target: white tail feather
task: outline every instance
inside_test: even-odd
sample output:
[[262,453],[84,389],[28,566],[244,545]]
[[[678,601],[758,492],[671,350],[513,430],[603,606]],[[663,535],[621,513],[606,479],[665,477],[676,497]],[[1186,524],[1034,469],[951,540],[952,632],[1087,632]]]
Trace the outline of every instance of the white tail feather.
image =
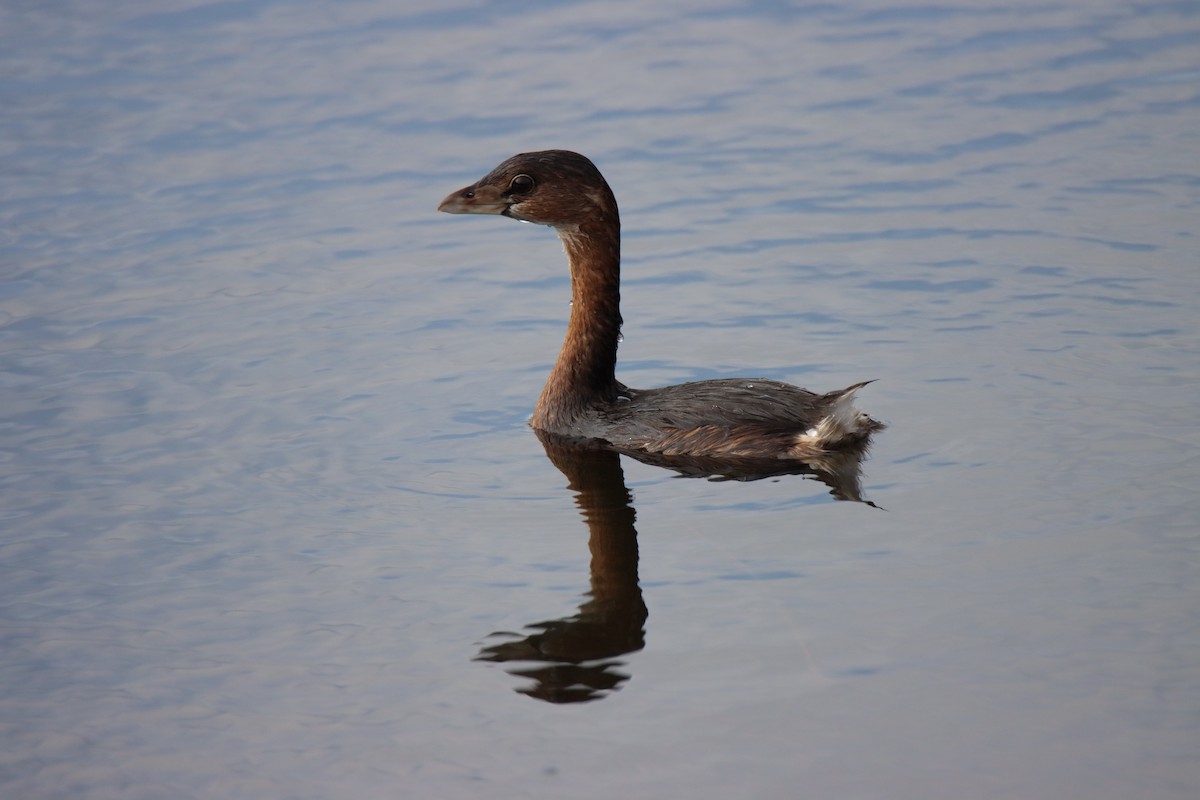
[[847,389],[835,399],[825,416],[816,424],[796,437],[796,445],[804,448],[821,447],[838,442],[847,437],[861,433],[869,419],[854,406],[854,395],[857,389],[866,384],[858,384]]

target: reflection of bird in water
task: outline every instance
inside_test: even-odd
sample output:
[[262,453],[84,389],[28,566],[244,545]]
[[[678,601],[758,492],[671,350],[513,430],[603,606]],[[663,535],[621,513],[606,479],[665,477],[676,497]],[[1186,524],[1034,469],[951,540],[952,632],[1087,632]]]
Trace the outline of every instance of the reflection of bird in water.
[[746,482],[787,475],[797,475],[819,481],[829,487],[831,496],[839,500],[860,502],[873,507],[878,506],[863,497],[861,486],[861,465],[866,452],[866,441],[845,448],[803,461],[778,459],[724,458],[684,455],[668,455],[635,451],[619,451],[644,463],[673,470],[682,477],[705,478],[714,481],[735,481]]
[[545,666],[512,671],[517,675],[535,680],[535,685],[518,691],[555,703],[583,702],[604,696],[629,677],[615,669],[622,664],[614,658],[644,647],[644,625],[648,614],[638,583],[638,547],[634,522],[635,515],[617,452],[561,442],[542,436],[548,457],[565,474],[589,529],[591,592],[575,616],[528,625],[537,632],[525,637],[483,647],[477,660],[500,662],[539,662]]
[[[625,484],[618,451],[600,442],[569,439],[538,431],[549,458],[567,478],[589,530],[591,592],[574,616],[527,625],[535,632],[525,636],[512,633],[492,634],[507,640],[482,647],[477,660],[495,662],[529,662],[537,666],[511,670],[513,674],[535,681],[517,691],[555,704],[596,700],[619,688],[629,675],[620,671],[619,656],[642,649],[647,611],[638,581],[638,547],[631,496]],[[710,459],[630,453],[647,463],[670,468],[687,477],[707,477],[717,480],[751,480],[795,473],[823,481],[837,499],[862,501],[859,472],[862,447],[840,451],[818,466],[780,460]]]
[[566,338],[530,421],[535,429],[565,436],[603,440],[626,452],[638,451],[673,456],[761,459],[811,460],[847,447],[861,446],[881,424],[854,408],[853,395],[862,383],[823,395],[777,381],[736,379],[706,380],[647,390],[630,389],[615,379],[615,365],[620,332],[620,225],[616,199],[604,178],[588,158],[570,151],[553,150],[512,156],[478,182],[448,196],[438,208],[449,213],[496,214],[555,227],[568,253],[572,282],[572,305]]

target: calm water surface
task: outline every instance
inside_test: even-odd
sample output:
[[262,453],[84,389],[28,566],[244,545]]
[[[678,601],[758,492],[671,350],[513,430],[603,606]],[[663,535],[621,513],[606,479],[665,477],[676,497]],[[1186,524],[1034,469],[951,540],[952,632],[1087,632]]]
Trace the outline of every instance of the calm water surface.
[[[1200,438],[1196,399],[1200,381],[1200,8],[1194,2],[648,3],[163,2],[7,3],[0,10],[0,795],[17,798],[611,798],[1194,798],[1200,790]],[[585,151],[607,174],[622,204],[626,242],[622,379],[637,387],[718,375],[775,377],[823,390],[874,377],[861,405],[890,424],[861,468],[862,503],[836,501],[829,486],[800,474],[752,482],[691,480],[640,462],[545,449],[525,423],[561,337],[569,292],[560,248],[547,228],[435,214],[436,202],[514,152],[547,147]]]

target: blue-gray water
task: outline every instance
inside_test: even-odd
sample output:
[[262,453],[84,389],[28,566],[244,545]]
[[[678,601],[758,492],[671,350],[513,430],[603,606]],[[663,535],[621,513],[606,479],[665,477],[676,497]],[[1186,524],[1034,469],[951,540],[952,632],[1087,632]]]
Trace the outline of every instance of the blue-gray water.
[[[0,796],[16,798],[1074,798],[1194,798],[1200,790],[1200,257],[1200,6],[1193,2],[693,3],[113,2],[0,5]],[[637,387],[710,376],[766,376],[826,390],[873,377],[860,405],[889,423],[862,469],[867,504],[834,501],[825,485],[797,476],[747,483],[690,480],[625,460],[637,538],[620,501],[610,540],[588,530],[578,499],[525,423],[562,335],[569,290],[560,248],[549,229],[435,214],[436,203],[515,151],[576,148],[596,160],[621,200],[625,231],[623,380]],[[489,662],[488,649],[589,621],[609,591],[628,640],[596,663],[590,703],[544,702],[530,662]],[[604,540],[619,580],[604,582]]]

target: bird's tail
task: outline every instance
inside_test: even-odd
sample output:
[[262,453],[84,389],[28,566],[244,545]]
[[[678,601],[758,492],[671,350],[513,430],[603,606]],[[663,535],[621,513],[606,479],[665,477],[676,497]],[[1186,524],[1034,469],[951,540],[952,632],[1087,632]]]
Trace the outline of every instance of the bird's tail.
[[871,432],[884,428],[883,424],[860,411],[854,404],[854,396],[857,390],[873,382],[869,379],[823,396],[825,411],[821,419],[806,431],[797,436],[796,449],[810,452],[814,449],[825,450],[849,443],[863,441]]

